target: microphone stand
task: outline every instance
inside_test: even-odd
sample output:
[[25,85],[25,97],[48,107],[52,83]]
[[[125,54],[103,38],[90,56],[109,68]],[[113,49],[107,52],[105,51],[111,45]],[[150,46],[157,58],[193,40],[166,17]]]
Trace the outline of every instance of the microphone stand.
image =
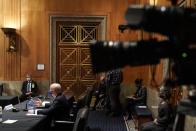
[[28,103],[30,99],[30,96],[28,96],[26,101],[25,108],[25,109],[22,110],[24,111],[28,111]]

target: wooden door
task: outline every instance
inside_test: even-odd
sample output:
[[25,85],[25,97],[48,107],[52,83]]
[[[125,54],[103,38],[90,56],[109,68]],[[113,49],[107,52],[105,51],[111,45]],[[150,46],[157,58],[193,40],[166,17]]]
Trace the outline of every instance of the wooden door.
[[63,89],[65,93],[69,93],[74,95],[77,98],[81,95],[85,93],[85,92],[88,87],[92,87],[96,82],[97,84],[97,77],[92,72],[91,60],[90,53],[89,44],[89,40],[98,40],[98,35],[99,23],[95,23],[73,22],[57,22],[56,27],[57,41],[56,50],[57,61],[56,65],[57,69],[57,81],[61,84]]

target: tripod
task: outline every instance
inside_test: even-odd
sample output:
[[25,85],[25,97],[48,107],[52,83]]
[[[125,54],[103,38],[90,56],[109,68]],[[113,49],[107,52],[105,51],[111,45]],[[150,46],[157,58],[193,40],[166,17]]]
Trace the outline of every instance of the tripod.
[[137,129],[136,123],[133,117],[133,114],[132,113],[134,109],[132,108],[136,105],[135,104],[132,98],[127,98],[126,102],[127,100],[126,110],[126,114],[124,115],[128,115],[128,119],[127,117],[126,121],[131,120],[132,120],[134,125],[135,129]]
[[128,119],[127,117],[126,121],[131,120],[132,120],[134,125],[135,129],[139,129],[138,128],[136,125],[136,123],[133,117],[132,113],[131,113],[129,114],[128,115]]

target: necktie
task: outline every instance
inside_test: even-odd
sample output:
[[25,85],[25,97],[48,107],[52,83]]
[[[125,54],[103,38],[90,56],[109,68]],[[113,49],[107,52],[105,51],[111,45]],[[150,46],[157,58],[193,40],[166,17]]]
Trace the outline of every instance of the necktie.
[[27,92],[31,92],[31,84],[28,80],[27,87]]

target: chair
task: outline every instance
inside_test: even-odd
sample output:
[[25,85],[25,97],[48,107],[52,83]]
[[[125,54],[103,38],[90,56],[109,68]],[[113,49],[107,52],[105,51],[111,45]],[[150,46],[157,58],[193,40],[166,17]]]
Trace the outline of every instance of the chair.
[[72,107],[74,102],[75,102],[75,99],[73,95],[65,95],[66,98],[70,107]]
[[81,108],[78,112],[77,115],[75,122],[71,121],[55,121],[55,124],[58,129],[59,130],[68,129],[66,130],[79,131],[87,131],[88,129],[87,124],[89,109],[86,107]]
[[74,102],[75,104],[75,99],[73,95],[65,95],[66,98],[68,102],[70,108],[69,115],[66,119],[65,117],[66,120],[75,121],[76,116],[75,113],[75,107]]
[[151,121],[152,121],[152,114],[150,110],[149,110],[147,106],[135,106],[135,110],[136,124],[135,128],[138,129],[139,128],[139,130],[138,131],[142,130],[140,129],[139,127],[144,123]]
[[86,95],[85,101],[84,105],[85,103],[85,107],[86,105],[89,109],[91,101],[94,90],[94,87],[91,88],[89,88]]
[[82,108],[81,108],[78,113],[77,116],[76,120],[74,124],[73,131],[86,131],[87,129],[87,124],[89,109],[86,107]]
[[80,97],[77,102],[74,102],[73,106],[71,110],[72,110],[71,113],[72,116],[73,114],[72,120],[75,120],[76,118],[76,116],[79,110],[80,109],[84,107],[88,107],[89,109],[91,101],[94,90],[93,86],[92,88],[90,88],[88,89],[86,94]]
[[87,95],[82,95],[84,96],[81,96],[75,104],[78,109],[79,109],[85,106],[86,100]]
[[3,85],[4,84],[0,83],[0,96],[2,96],[3,90]]

